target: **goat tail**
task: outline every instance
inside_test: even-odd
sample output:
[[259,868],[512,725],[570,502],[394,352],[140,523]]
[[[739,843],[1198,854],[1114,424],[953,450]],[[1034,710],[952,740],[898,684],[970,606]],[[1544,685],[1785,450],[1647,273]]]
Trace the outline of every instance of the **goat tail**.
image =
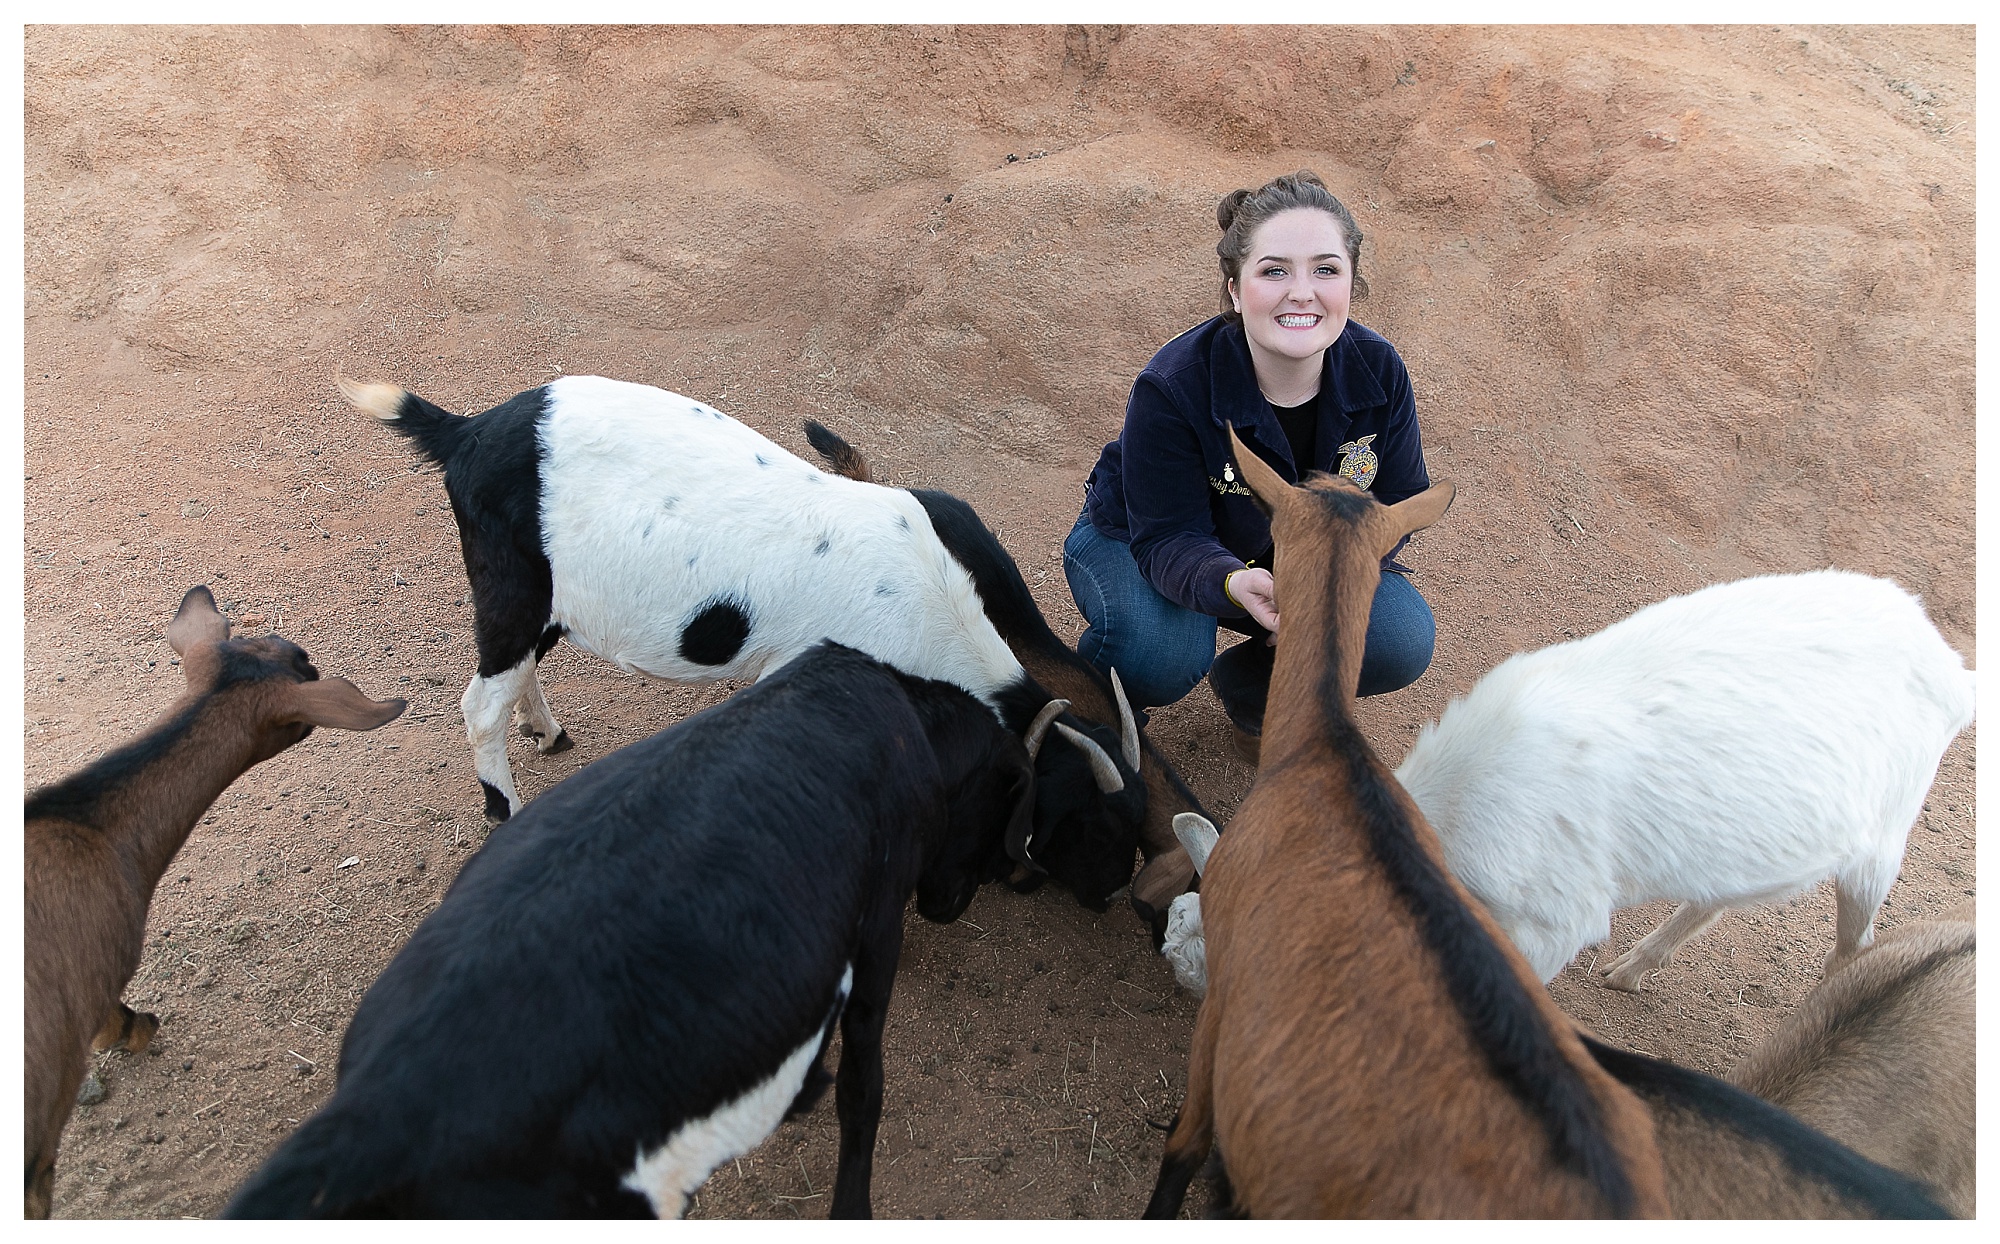
[[451,413],[396,385],[384,383],[364,383],[337,376],[337,383],[342,393],[351,404],[380,420],[392,430],[414,441],[421,452],[433,462],[443,467],[453,456],[466,433],[469,420]]
[[403,1154],[385,1137],[380,1121],[361,1117],[360,1113],[329,1107],[305,1122],[234,1194],[221,1214],[224,1218],[267,1219],[332,1218],[350,1216],[383,1199],[411,1175]]
[[806,419],[802,426],[809,443],[837,474],[862,482],[874,482],[867,460],[860,452],[842,438],[816,421]]

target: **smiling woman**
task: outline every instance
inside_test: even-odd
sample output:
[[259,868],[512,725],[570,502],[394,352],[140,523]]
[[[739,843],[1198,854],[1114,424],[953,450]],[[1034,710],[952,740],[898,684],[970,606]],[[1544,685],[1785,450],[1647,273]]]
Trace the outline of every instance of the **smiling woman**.
[[[1078,649],[1103,669],[1116,665],[1141,705],[1178,701],[1207,673],[1248,755],[1259,735],[1280,615],[1272,586],[1270,526],[1243,486],[1227,440],[1229,427],[1290,483],[1315,469],[1345,476],[1389,505],[1428,488],[1410,379],[1389,342],[1349,318],[1350,303],[1368,292],[1359,270],[1362,234],[1349,212],[1312,172],[1302,171],[1224,197],[1218,206],[1221,313],[1163,346],[1134,383],[1121,436],[1106,445],[1088,481],[1084,508],[1064,547],[1064,565],[1074,599],[1089,624]],[[1390,550],[1370,618],[1359,693],[1378,694],[1410,685],[1428,667],[1435,633],[1433,616]],[[1252,638],[1216,657],[1218,625]]]

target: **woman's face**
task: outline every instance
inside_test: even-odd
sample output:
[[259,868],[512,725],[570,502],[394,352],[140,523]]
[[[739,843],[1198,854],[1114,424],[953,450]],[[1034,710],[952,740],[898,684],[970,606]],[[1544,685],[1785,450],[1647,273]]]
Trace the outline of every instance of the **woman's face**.
[[1307,359],[1327,349],[1340,335],[1347,323],[1352,290],[1352,265],[1339,222],[1331,214],[1314,208],[1293,208],[1273,216],[1254,232],[1237,280],[1230,281],[1230,291],[1252,347],[1291,359]]

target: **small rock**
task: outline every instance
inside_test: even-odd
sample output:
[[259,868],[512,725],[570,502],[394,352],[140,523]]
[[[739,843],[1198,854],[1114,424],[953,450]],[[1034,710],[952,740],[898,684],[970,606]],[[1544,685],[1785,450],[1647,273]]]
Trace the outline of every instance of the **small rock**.
[[350,856],[337,865],[337,869],[344,869],[353,866],[358,865],[360,861],[358,856]]
[[107,1091],[97,1072],[93,1069],[86,1077],[78,1091],[76,1100],[78,1105],[86,1106],[95,1105],[106,1097]]
[[181,515],[192,518],[201,518],[212,508],[197,500],[190,499],[182,502],[180,508]]

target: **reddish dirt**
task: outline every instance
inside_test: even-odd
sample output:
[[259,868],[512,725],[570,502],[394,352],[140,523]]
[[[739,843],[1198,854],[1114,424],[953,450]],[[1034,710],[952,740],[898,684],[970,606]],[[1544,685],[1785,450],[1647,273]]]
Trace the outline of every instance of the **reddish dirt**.
[[[1968,28],[1791,29],[1720,29],[166,29],[33,27],[26,43],[25,782],[48,782],[132,734],[177,694],[162,629],[185,588],[206,581],[243,630],[283,632],[372,694],[409,697],[406,718],[364,737],[324,731],[240,779],[199,826],[159,889],[130,1001],[164,1020],[151,1056],[103,1056],[104,1100],[75,1111],[58,1166],[58,1216],[206,1216],[331,1089],[339,1037],[360,996],[485,834],[456,700],[473,663],[465,585],[440,479],[334,392],[333,372],[395,381],[467,413],[563,373],[602,373],[700,396],[803,453],[799,418],[818,417],[866,448],[889,481],[958,491],[1002,534],[1059,632],[1078,633],[1058,554],[1098,447],[1117,432],[1129,381],[1164,340],[1213,312],[1215,199],[1299,166],[1317,169],[1360,217],[1373,293],[1356,315],[1399,345],[1415,381],[1431,473],[1460,483],[1459,504],[1406,554],[1440,619],[1437,663],[1413,689],[1365,705],[1364,726],[1392,761],[1450,698],[1509,653],[1589,632],[1650,602],[1717,580],[1834,565],[1891,576],[1917,592],[1961,652],[1973,648],[1973,35]],[[1150,1187],[1195,1011],[1128,912],[990,888],[950,927],[915,918],[892,1017],[874,1204],[883,1216],[1133,1216]],[[1784,907],[1732,914],[1634,997],[1598,985],[1584,957],[1553,985],[1560,1004],[1610,1039],[1719,1073],[1773,1028],[1816,979],[1833,909],[1825,889]],[[729,688],[649,685],[558,647],[546,681],[577,750],[542,760],[515,742],[526,795],[724,695]],[[822,1217],[837,1134],[828,1102],[710,1180],[697,1216]],[[1882,922],[1929,916],[1975,890],[1972,735],[1950,750]],[[1206,688],[1156,715],[1152,736],[1224,818],[1252,783]],[[1623,913],[1610,946],[1624,948],[1665,910]]]

